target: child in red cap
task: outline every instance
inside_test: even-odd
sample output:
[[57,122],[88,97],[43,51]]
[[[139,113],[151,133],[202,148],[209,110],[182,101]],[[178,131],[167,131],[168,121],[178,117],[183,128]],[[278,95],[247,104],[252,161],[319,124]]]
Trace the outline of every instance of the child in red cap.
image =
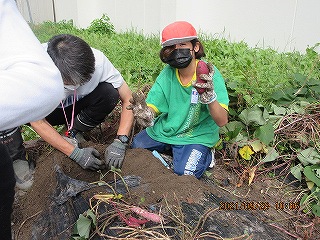
[[[219,140],[219,127],[224,126],[228,121],[228,108],[229,100],[224,80],[217,68],[209,63],[205,64],[208,69],[208,73],[199,76],[203,83],[196,82],[197,77],[196,70],[198,63],[201,58],[205,56],[204,49],[198,38],[196,30],[190,23],[183,21],[177,21],[166,26],[162,32],[160,58],[163,62],[168,64],[161,72],[149,92],[145,101],[137,95],[133,95],[132,104],[129,108],[132,109],[137,122],[147,128],[142,131],[134,137],[132,144],[132,148],[144,148],[152,151],[155,150],[161,153],[171,152],[173,157],[173,169],[176,174],[181,175],[193,175],[198,178],[202,176],[204,172],[214,160],[214,156],[212,148]],[[202,87],[202,91],[197,91]]]

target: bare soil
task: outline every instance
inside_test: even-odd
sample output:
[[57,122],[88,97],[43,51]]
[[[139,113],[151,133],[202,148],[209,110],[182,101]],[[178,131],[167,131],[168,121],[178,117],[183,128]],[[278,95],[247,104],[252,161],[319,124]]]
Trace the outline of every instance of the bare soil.
[[[126,201],[134,205],[144,207],[152,205],[158,209],[165,206],[176,206],[187,209],[185,221],[195,221],[192,215],[197,208],[197,214],[203,214],[210,209],[214,209],[206,220],[207,225],[198,231],[206,230],[217,235],[217,239],[233,238],[240,239],[320,239],[319,220],[303,216],[293,204],[299,201],[301,186],[295,187],[290,185],[280,178],[259,176],[249,186],[247,180],[238,188],[239,177],[230,165],[222,158],[222,154],[216,153],[217,162],[215,167],[208,171],[211,175],[200,180],[190,176],[178,176],[163,166],[161,162],[153,156],[150,151],[142,149],[128,149],[121,172],[121,176],[141,176],[141,182],[139,186],[130,189],[130,194],[125,195]],[[56,194],[57,184],[55,166],[59,166],[66,175],[72,178],[90,183],[99,181],[102,173],[84,170],[62,153],[44,144],[39,145],[39,140],[35,146],[31,147],[26,143],[29,154],[36,160],[35,179],[33,186],[26,194],[20,196],[18,191],[14,206],[13,219],[13,229],[15,239],[23,240],[36,239],[49,239],[32,236],[32,231],[35,225],[52,207],[52,196]],[[115,124],[104,123],[102,130],[96,129],[91,132],[91,136],[85,146],[94,146],[103,156],[106,146],[112,142],[115,134]],[[106,188],[96,187],[81,193],[87,200],[94,194],[103,192]],[[103,179],[110,182],[114,179],[114,175],[110,173]],[[71,235],[73,225],[62,231]],[[54,239],[70,239],[65,237],[59,236],[59,231]],[[195,235],[185,239],[201,239]],[[184,239],[182,235],[175,239]],[[59,216],[64,219],[63,212]]]

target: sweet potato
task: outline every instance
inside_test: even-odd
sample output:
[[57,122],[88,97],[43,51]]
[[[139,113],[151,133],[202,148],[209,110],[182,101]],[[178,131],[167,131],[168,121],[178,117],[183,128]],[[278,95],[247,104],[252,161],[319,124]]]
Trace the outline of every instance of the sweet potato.
[[[200,77],[201,74],[208,74],[209,72],[209,70],[206,63],[204,61],[200,60],[197,65],[196,71],[196,75],[197,79],[196,78],[196,83],[204,83],[207,81],[202,80]],[[199,94],[202,94],[205,90],[204,88],[195,87]]]
[[156,223],[161,223],[163,220],[162,216],[159,215],[154,213],[149,212],[139,207],[133,207],[129,209],[132,209],[130,210],[143,217],[144,217],[144,218]]

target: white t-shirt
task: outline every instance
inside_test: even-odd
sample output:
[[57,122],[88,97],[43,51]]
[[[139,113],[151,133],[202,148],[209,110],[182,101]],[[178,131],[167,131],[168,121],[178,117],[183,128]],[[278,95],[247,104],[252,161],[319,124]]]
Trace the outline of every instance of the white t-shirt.
[[[82,98],[90,93],[97,87],[99,83],[104,82],[111,83],[114,88],[119,88],[123,84],[124,80],[120,73],[103,53],[97,49],[91,48],[94,54],[95,60],[95,70],[90,80],[86,84],[82,85],[76,89],[76,101]],[[70,106],[73,102],[74,91],[72,90],[65,89],[64,107]],[[43,43],[44,50],[47,50],[47,43]]]
[[44,51],[43,47],[19,12],[14,0],[0,0],[0,131],[6,130],[33,121],[42,119],[50,113],[56,108],[63,97],[63,82],[59,71],[46,51]]

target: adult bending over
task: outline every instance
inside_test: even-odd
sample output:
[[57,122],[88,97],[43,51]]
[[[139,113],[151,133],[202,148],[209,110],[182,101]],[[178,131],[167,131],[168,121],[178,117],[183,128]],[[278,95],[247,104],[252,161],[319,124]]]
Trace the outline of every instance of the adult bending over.
[[[17,8],[15,1],[11,0],[0,0],[0,104],[0,235],[2,240],[11,240],[11,216],[14,197],[15,177],[19,179],[29,174],[29,168],[28,164],[21,164],[27,168],[21,168],[19,161],[13,163],[9,153],[6,140],[11,141],[11,134],[16,131],[17,127],[23,124],[41,119],[50,113],[59,103],[63,96],[63,88],[61,76],[59,71],[41,45],[26,22],[21,15]],[[18,172],[14,171],[14,167],[17,168]],[[15,176],[15,172],[21,175]]]
[[[67,34],[62,34],[52,37],[47,43],[43,44],[46,50],[60,71],[62,76],[65,91],[65,95],[59,106],[44,119],[30,123],[33,129],[48,143],[68,156],[79,164],[82,168],[86,169],[95,170],[114,167],[121,168],[125,153],[126,148],[129,140],[128,136],[131,130],[133,122],[133,116],[132,111],[126,109],[132,96],[131,91],[118,70],[112,64],[106,56],[100,51],[91,47],[83,40],[79,37]],[[122,109],[119,127],[117,131],[117,136],[113,143],[106,148],[105,155],[105,160],[99,158],[100,154],[96,149],[89,147],[81,149],[78,145],[78,140],[80,139],[81,133],[89,131],[104,121],[118,103],[119,99],[122,101]],[[66,124],[68,128],[68,138],[60,135],[52,126],[61,124]]]

